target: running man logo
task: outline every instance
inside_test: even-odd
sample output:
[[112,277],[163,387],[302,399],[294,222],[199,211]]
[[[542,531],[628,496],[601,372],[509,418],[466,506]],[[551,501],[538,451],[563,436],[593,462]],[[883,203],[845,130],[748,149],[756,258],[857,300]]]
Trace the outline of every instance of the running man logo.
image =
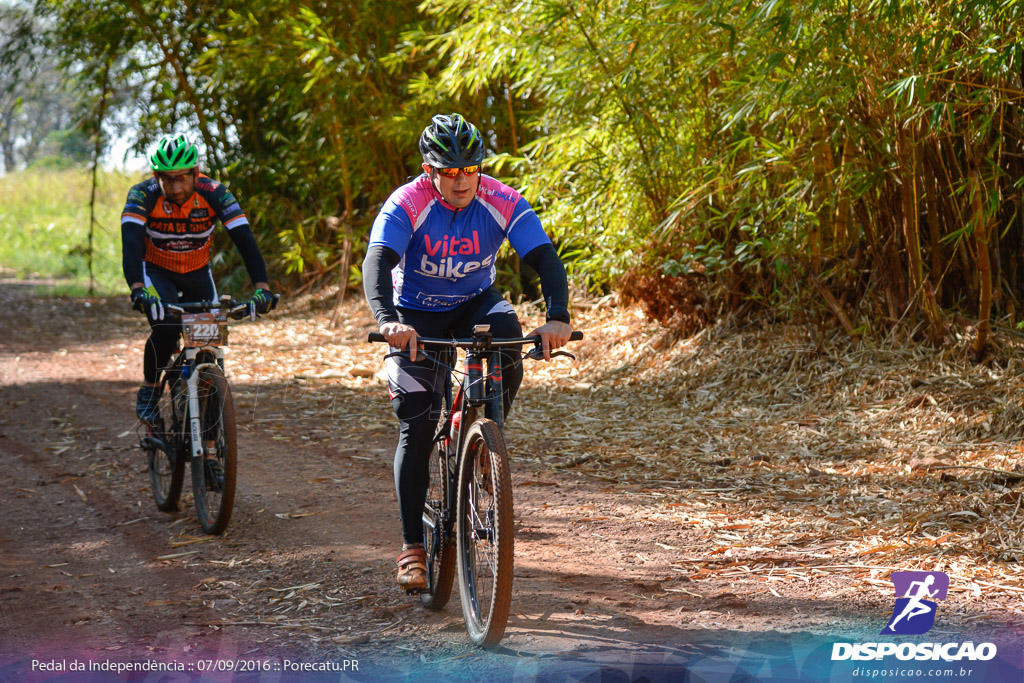
[[937,604],[934,600],[945,601],[949,584],[949,577],[944,572],[930,572],[908,571],[906,572],[893,572],[890,577],[894,585],[897,598],[890,621],[881,634],[917,635],[927,633],[934,624]]

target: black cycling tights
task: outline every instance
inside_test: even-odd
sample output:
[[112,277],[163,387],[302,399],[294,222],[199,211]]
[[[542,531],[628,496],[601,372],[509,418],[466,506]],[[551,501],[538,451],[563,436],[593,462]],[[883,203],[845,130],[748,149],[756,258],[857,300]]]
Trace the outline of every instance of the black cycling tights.
[[[407,544],[423,543],[422,513],[429,483],[429,457],[433,444],[432,440],[441,414],[442,395],[430,392],[417,392],[395,396],[391,403],[399,420],[399,440],[394,463],[394,473],[402,523],[403,540]],[[512,401],[522,379],[522,365],[520,360],[516,371],[509,365],[503,364],[503,392],[505,396],[505,415],[510,411]]]
[[[403,377],[396,382],[389,373],[393,395],[392,405],[399,422],[399,440],[395,455],[394,472],[402,524],[403,539],[406,544],[423,543],[422,512],[429,482],[429,457],[433,444],[432,440],[441,413],[443,397],[437,390],[409,390],[443,386],[441,375],[444,371],[421,363],[413,364],[403,359],[399,364]],[[426,337],[469,336],[473,325],[479,323],[490,323],[493,336],[497,338],[522,337],[522,330],[512,307],[505,304],[496,290],[490,290],[465,306],[446,313],[426,313],[401,310],[402,317]],[[504,414],[508,414],[523,377],[522,360],[518,352],[510,351],[501,353]]]
[[394,463],[394,473],[402,523],[403,540],[407,544],[423,543],[422,513],[426,498],[429,479],[429,456],[433,445],[432,440],[440,414],[442,399],[440,394],[429,392],[418,392],[395,396],[391,403],[399,420],[399,440]]
[[159,378],[160,370],[168,365],[177,346],[181,330],[181,324],[176,320],[166,320],[161,322],[151,321],[151,333],[145,344],[144,351],[144,381],[149,384],[156,384]]

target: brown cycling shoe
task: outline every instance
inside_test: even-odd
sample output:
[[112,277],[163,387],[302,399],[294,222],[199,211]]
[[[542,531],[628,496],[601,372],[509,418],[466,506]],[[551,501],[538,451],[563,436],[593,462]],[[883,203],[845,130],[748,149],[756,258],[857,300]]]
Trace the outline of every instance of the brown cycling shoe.
[[426,559],[426,552],[424,548],[410,548],[402,551],[397,560],[399,569],[397,579],[399,585],[408,592],[415,592],[427,590]]

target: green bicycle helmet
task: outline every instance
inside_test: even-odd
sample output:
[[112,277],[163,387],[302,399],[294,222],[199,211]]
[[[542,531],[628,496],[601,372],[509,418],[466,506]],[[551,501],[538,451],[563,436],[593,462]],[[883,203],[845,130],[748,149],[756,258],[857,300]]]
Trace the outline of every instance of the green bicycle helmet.
[[424,129],[419,140],[419,149],[426,164],[435,168],[460,168],[468,166],[479,165],[483,160],[486,152],[483,138],[479,130],[457,113],[447,115],[439,114],[432,117],[431,124]]
[[151,168],[155,171],[169,171],[194,168],[197,164],[198,158],[198,150],[184,134],[164,136],[159,142],[154,152],[150,157]]

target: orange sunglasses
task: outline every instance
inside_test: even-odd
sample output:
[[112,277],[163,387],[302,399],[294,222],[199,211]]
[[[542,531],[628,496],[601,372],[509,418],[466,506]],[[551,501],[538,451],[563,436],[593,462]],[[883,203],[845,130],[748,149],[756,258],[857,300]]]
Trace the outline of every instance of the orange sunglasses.
[[473,165],[461,168],[434,168],[442,176],[452,179],[456,178],[461,170],[465,175],[470,176],[474,175],[480,171],[480,165]]

